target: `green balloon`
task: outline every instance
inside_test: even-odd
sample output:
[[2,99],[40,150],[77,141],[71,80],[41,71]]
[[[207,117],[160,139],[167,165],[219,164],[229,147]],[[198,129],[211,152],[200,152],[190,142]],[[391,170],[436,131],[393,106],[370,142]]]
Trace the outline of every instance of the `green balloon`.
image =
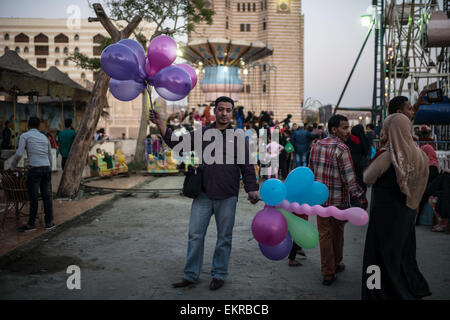
[[277,209],[285,216],[288,225],[288,229],[292,239],[298,245],[303,248],[309,249],[314,248],[317,244],[319,240],[319,235],[317,229],[309,222],[295,215],[280,208]]

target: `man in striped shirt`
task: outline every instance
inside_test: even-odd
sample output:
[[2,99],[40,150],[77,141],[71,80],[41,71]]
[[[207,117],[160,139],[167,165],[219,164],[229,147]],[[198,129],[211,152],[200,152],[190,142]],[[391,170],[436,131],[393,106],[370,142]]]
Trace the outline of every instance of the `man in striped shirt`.
[[[350,151],[345,142],[349,135],[349,126],[348,119],[341,115],[334,115],[329,119],[328,126],[329,135],[327,138],[320,140],[312,146],[309,167],[314,173],[316,180],[326,185],[329,190],[329,198],[322,206],[335,206],[342,210],[350,207],[350,196],[359,199],[362,208],[367,208],[367,202],[364,192],[357,183]],[[341,221],[332,217],[324,218],[317,215],[317,223],[318,227],[321,256],[321,270],[324,277],[323,282],[324,285],[329,285],[336,280],[335,274],[344,270],[345,266],[342,262],[343,256],[343,251],[344,229],[345,221]]]
[[29,219],[27,224],[19,228],[19,231],[26,232],[36,230],[35,225],[35,221],[38,209],[38,191],[40,190],[44,203],[45,221],[46,229],[51,229],[55,227],[52,221],[53,215],[51,181],[51,171],[52,163],[51,146],[47,137],[38,130],[40,125],[40,119],[35,117],[31,117],[28,122],[29,131],[25,132],[20,136],[19,145],[9,169],[15,170],[18,163],[22,157],[25,150],[27,151],[28,159],[27,186],[30,205],[30,212]]

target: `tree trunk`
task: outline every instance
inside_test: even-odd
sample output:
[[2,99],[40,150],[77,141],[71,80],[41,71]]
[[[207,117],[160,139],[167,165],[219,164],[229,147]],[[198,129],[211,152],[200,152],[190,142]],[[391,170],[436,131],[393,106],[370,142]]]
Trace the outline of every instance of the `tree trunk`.
[[86,164],[86,160],[93,137],[95,129],[99,120],[103,107],[106,103],[106,95],[108,88],[110,77],[101,70],[99,77],[95,83],[92,95],[86,109],[78,129],[77,134],[71,147],[70,153],[66,163],[58,190],[58,197],[71,197],[77,193],[81,182],[82,174]]
[[[93,135],[103,109],[106,104],[106,94],[108,89],[110,77],[101,70],[98,78],[95,82],[90,99],[87,106],[70,151],[60,183],[57,193],[59,197],[74,197],[78,191],[80,185],[88,154]],[[121,31],[118,30],[107,16],[100,3],[94,3],[93,7],[97,17],[90,20],[94,21],[100,21],[103,26],[110,35],[114,44],[122,39],[127,39],[141,21],[142,17],[137,16]]]
[[146,100],[145,90],[142,94],[142,109],[140,123],[139,131],[137,140],[136,145],[135,155],[134,159],[136,163],[139,163],[145,160],[144,157],[145,152],[144,148],[145,148],[144,144],[147,133],[148,124],[149,118],[149,107],[147,103],[146,102],[147,98]]

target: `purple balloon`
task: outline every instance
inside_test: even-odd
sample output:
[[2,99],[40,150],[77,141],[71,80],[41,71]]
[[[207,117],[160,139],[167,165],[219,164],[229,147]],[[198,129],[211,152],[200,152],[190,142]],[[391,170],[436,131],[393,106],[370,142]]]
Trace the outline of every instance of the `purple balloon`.
[[108,46],[103,51],[101,57],[101,66],[105,73],[111,77],[117,80],[140,80],[139,71],[139,64],[137,58],[131,49],[125,45],[116,43]]
[[287,222],[283,214],[279,211],[272,207],[267,207],[257,213],[253,220],[252,225],[252,232],[255,239],[261,244],[265,246],[274,246],[282,242],[285,238],[288,231],[288,227]]
[[160,35],[152,40],[147,50],[148,56],[148,61],[145,66],[148,76],[153,76],[157,74],[160,70],[171,65],[176,59],[177,45],[175,41],[171,37],[164,35]]
[[191,87],[191,80],[189,74],[183,69],[176,66],[170,66],[165,68],[158,72],[154,79],[154,86],[159,96],[169,101],[175,101],[183,99],[184,97],[188,95]]
[[129,101],[134,99],[145,89],[145,85],[139,82],[132,80],[126,80],[122,81],[111,78],[110,83],[110,91],[115,98],[122,101]]
[[266,246],[259,244],[259,247],[263,255],[269,259],[274,260],[281,260],[287,257],[289,254],[292,248],[293,243],[290,235],[288,231],[285,238],[280,244],[273,246]]
[[191,66],[187,64],[176,64],[176,66],[182,68],[186,71],[187,71],[191,79],[191,90],[194,88],[197,82],[197,75],[194,68]]
[[144,81],[147,75],[145,69],[146,58],[146,54],[144,49],[140,43],[135,40],[131,39],[123,39],[118,42],[118,43],[126,46],[130,48],[137,58],[139,66],[139,75],[143,82]]

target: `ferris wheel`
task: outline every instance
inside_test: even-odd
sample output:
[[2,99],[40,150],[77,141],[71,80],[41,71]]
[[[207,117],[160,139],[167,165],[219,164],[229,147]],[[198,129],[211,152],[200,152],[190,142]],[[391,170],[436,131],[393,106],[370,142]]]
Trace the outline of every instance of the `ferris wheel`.
[[384,1],[384,44],[382,48],[384,61],[384,98],[386,107],[392,97],[399,95],[409,96],[411,102],[416,100],[419,90],[425,87],[432,89],[441,88],[444,95],[449,96],[450,68],[449,54],[450,40],[450,14],[448,1],[425,0],[427,1]]

